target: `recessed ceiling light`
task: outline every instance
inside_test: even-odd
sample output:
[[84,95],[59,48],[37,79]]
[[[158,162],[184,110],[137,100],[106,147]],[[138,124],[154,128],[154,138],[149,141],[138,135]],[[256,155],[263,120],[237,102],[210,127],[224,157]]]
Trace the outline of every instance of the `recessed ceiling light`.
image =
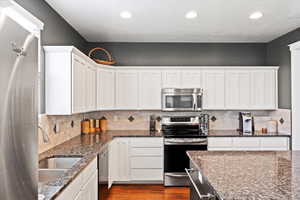
[[263,17],[263,13],[259,11],[253,13],[248,17],[251,19],[255,20],[259,19]]
[[186,13],[185,17],[188,19],[193,19],[197,17],[198,15],[196,11],[190,11]]
[[132,17],[132,14],[128,11],[122,11],[120,14],[121,17],[125,19],[128,19]]

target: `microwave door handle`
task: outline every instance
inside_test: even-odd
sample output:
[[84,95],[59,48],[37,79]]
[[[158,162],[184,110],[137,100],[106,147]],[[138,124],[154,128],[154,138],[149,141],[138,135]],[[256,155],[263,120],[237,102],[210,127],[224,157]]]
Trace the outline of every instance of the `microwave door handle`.
[[193,94],[193,110],[196,110],[197,108],[197,95],[195,94]]

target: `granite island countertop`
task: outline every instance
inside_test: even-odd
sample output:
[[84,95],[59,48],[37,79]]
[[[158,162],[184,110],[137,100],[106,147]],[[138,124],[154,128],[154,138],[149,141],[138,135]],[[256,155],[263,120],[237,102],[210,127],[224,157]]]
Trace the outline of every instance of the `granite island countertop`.
[[39,182],[39,193],[45,196],[45,200],[51,200],[56,198],[80,173],[90,162],[94,160],[96,156],[100,153],[113,138],[118,137],[162,137],[161,133],[139,130],[121,130],[119,131],[108,131],[104,133],[98,133],[85,135],[81,135],[71,139],[43,153],[39,154],[39,160],[55,156],[82,156],[82,159],[75,165],[60,177],[57,180],[41,184]]
[[300,200],[300,151],[234,151],[190,151],[187,154],[194,165],[209,182],[219,195],[225,200]]

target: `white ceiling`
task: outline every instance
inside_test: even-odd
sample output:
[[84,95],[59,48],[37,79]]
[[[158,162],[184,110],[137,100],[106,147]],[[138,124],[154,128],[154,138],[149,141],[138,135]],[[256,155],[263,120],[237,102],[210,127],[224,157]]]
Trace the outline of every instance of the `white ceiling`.
[[[300,27],[300,0],[45,0],[64,18],[87,40],[91,42],[268,42],[290,31]],[[249,15],[257,10],[263,12],[264,17],[259,20],[254,21],[249,19]],[[184,17],[186,13],[191,10],[198,11],[198,16],[196,19],[188,20]],[[126,10],[132,13],[132,19],[124,19],[120,18],[120,12]]]

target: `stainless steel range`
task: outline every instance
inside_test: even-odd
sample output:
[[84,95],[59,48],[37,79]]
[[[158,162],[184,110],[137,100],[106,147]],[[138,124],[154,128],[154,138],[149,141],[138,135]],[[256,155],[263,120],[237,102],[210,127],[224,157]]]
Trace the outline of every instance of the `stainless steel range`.
[[198,116],[167,116],[162,118],[162,130],[164,137],[164,186],[189,186],[189,181],[188,176],[185,171],[186,168],[190,168],[190,163],[186,151],[197,150],[207,150],[207,143],[208,123],[209,115],[202,114]]

